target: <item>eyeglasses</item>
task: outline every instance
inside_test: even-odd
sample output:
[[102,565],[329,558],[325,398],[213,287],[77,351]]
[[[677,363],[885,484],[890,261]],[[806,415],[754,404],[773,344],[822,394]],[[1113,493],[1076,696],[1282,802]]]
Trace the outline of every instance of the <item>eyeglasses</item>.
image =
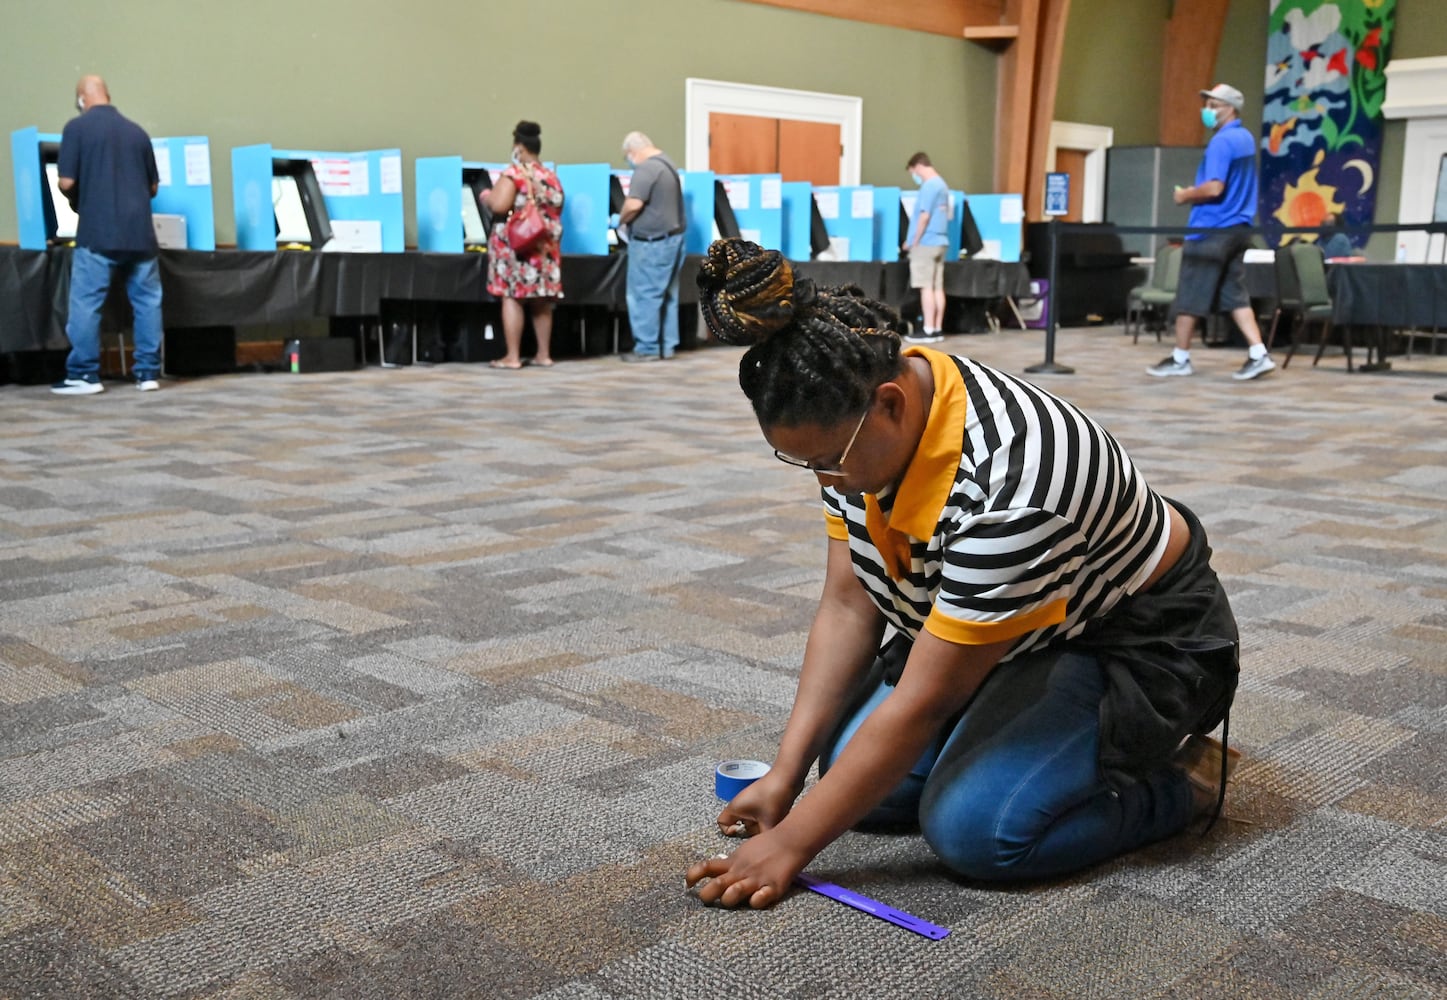
[[831,465],[819,465],[787,455],[774,448],[774,454],[777,459],[789,465],[805,469],[816,474],[832,476],[841,476],[846,475],[842,468],[850,451],[872,408],[872,398],[871,404],[866,408],[843,451],[836,462]]

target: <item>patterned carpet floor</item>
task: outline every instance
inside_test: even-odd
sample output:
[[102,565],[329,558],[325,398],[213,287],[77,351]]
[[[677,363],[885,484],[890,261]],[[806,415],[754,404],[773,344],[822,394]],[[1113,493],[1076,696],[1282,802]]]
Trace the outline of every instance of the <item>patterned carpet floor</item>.
[[[723,758],[770,758],[785,719],[823,569],[824,531],[812,478],[773,460],[736,385],[737,349],[711,348],[645,367],[598,358],[509,373],[473,366],[178,380],[149,395],[115,382],[103,396],[57,399],[40,387],[0,388],[0,997],[277,998],[1069,998],[1419,998],[1447,996],[1447,409],[1447,358],[1398,360],[1392,375],[1346,374],[1340,356],[1236,384],[1240,350],[1197,350],[1197,377],[1156,381],[1143,373],[1166,349],[1103,329],[1062,331],[1056,357],[1078,372],[1038,379],[1113,429],[1155,486],[1202,516],[1243,631],[1243,676],[1230,733],[1245,753],[1222,822],[1053,884],[998,888],[951,880],[916,835],[848,833],[809,870],[953,930],[935,943],[807,892],[762,913],[707,909],[683,890],[686,865],[721,850],[711,772]],[[1042,356],[1039,332],[953,337],[943,346],[1017,373]]]

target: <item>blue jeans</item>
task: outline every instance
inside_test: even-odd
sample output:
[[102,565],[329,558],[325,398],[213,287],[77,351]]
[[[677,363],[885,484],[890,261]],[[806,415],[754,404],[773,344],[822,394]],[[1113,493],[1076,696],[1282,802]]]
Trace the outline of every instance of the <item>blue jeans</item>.
[[628,245],[626,300],[635,353],[671,357],[679,345],[679,326],[678,315],[680,274],[684,260],[684,234],[679,234],[652,241],[633,240]]
[[154,254],[126,253],[103,254],[77,246],[72,253],[69,295],[69,309],[66,331],[71,347],[67,360],[67,378],[93,380],[99,379],[101,310],[109,291],[114,274],[118,271],[125,275],[127,292],[133,310],[134,374],[137,379],[154,379],[160,374],[160,353],[163,330],[161,305],[162,291],[157,258]]
[[[907,777],[865,821],[894,824],[916,818],[928,844],[948,867],[965,877],[990,881],[1049,878],[1078,870],[1179,832],[1193,817],[1192,791],[1182,772],[1165,762],[1143,779],[1116,791],[1103,781],[1097,761],[1100,704],[1105,691],[1105,676],[1093,655],[1056,648],[1027,654],[998,666],[955,724],[941,733]],[[892,690],[881,682],[844,723],[819,761],[822,774],[868,715]]]

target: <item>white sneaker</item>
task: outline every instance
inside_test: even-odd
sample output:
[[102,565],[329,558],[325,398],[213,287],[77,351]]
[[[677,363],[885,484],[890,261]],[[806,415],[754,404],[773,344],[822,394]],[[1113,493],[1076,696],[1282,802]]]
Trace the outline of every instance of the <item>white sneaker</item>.
[[1277,367],[1268,354],[1256,359],[1248,357],[1241,367],[1231,376],[1237,380],[1251,380],[1273,370]]
[[104,391],[104,387],[99,380],[91,380],[80,378],[67,378],[59,382],[55,383],[50,387],[50,391],[55,394],[66,395],[87,395],[100,393]]
[[1184,362],[1177,362],[1173,356],[1169,356],[1157,364],[1146,369],[1148,374],[1159,377],[1184,376],[1190,376],[1194,374],[1194,369],[1189,359]]
[[148,379],[138,379],[136,382],[137,391],[146,392],[156,391],[160,389],[160,383],[155,379],[152,378]]
[[936,343],[944,341],[944,334],[928,331],[921,331],[916,333],[907,333],[902,338],[905,343],[919,345]]

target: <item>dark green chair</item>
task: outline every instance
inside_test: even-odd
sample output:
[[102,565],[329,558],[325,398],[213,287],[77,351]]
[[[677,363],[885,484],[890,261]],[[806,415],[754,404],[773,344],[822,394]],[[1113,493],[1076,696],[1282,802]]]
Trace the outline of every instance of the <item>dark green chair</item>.
[[[1327,283],[1324,259],[1321,249],[1314,243],[1296,242],[1287,247],[1299,294],[1299,307],[1292,325],[1291,347],[1283,362],[1282,368],[1287,367],[1298,346],[1300,339],[1313,324],[1319,324],[1320,330],[1313,367],[1319,362],[1332,328],[1332,304]],[[1343,343],[1348,371],[1353,371],[1352,347],[1349,327],[1343,327]]]
[[[1166,315],[1174,299],[1179,281],[1181,258],[1181,246],[1177,244],[1164,244],[1156,253],[1154,268],[1150,281],[1132,290],[1127,299],[1126,328],[1133,333],[1133,343],[1138,342],[1140,329],[1148,312]],[[1160,325],[1155,326],[1156,339],[1160,341],[1165,322],[1162,317]]]

